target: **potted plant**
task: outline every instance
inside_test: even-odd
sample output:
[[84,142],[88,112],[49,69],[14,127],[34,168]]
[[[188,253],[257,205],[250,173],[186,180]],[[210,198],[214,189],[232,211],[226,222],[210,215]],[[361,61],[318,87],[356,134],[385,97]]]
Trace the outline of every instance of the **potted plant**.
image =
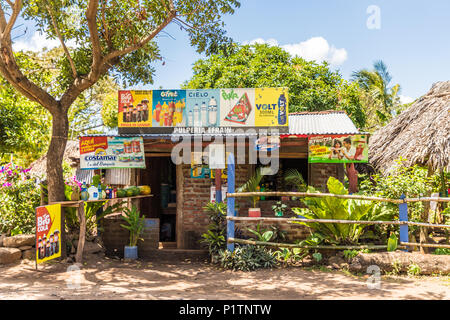
[[[263,177],[263,176],[260,169],[257,169],[254,175],[243,185],[239,188],[238,187],[238,192],[256,192],[258,191],[258,187]],[[252,199],[253,207],[248,209],[249,215],[249,217],[259,217],[261,216],[261,212],[260,208],[256,208],[259,197],[255,195],[256,196],[252,196]]]
[[124,258],[134,260],[138,258],[138,251],[137,242],[139,239],[144,240],[140,238],[140,236],[144,228],[144,222],[145,216],[140,217],[140,213],[136,206],[132,206],[131,211],[128,207],[124,209],[125,216],[121,217],[129,224],[127,225],[122,224],[120,225],[130,231],[130,239],[129,246],[125,246],[124,254]]
[[272,205],[272,210],[274,211],[275,215],[280,217],[284,215],[283,214],[286,210],[287,209],[287,205],[286,205],[280,201],[277,201],[276,204]]

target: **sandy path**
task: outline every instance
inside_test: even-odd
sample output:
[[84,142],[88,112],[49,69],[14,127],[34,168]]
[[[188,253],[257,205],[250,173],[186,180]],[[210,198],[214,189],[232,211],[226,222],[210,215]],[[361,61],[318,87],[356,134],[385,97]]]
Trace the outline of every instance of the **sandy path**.
[[[221,299],[379,299],[450,299],[450,277],[381,277],[381,289],[369,289],[366,283],[367,277],[350,276],[340,272],[327,272],[297,268],[265,270],[247,273],[241,272],[222,271],[206,263],[194,262],[163,263],[137,262],[129,263],[103,258],[99,258],[86,262],[79,271],[71,272],[66,271],[70,264],[56,263],[39,266],[40,271],[34,271],[34,263],[23,260],[20,264],[0,267],[0,299]],[[74,281],[80,279],[78,287]]]

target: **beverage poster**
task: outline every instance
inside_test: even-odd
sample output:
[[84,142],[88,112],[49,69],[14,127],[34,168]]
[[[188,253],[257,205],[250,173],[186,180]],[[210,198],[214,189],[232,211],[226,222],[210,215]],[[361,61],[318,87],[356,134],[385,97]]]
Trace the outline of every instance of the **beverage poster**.
[[220,89],[203,89],[201,90],[186,90],[186,112],[187,118],[185,124],[186,127],[218,127],[220,120]]
[[152,91],[150,90],[137,91],[133,90],[121,90],[118,94],[118,101],[119,105],[118,116],[118,127],[151,127],[152,123],[151,121],[152,115]]
[[368,163],[368,152],[367,135],[321,135],[319,136],[313,136],[309,138],[308,149],[308,163]]
[[93,137],[82,137],[80,140],[80,169],[115,168],[145,168],[145,157],[143,141],[143,137],[116,137],[97,136]]
[[255,91],[255,127],[266,127],[287,126],[288,124],[287,110],[288,104],[288,88],[257,88]]
[[153,90],[152,122],[152,127],[175,127],[177,126],[186,127],[186,90]]
[[53,205],[42,206],[36,208],[36,262],[41,263],[61,256],[61,204],[55,204]]
[[203,152],[191,152],[191,178],[210,178],[210,174],[211,170],[209,169],[208,165],[204,164],[203,156]]
[[227,127],[255,127],[255,89],[251,89],[236,88],[234,89],[221,89],[220,104],[220,126]]

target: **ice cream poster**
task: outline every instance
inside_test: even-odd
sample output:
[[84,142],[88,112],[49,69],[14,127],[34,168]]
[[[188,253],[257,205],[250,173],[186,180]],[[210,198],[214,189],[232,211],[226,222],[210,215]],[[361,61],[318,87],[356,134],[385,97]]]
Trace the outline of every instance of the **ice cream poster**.
[[119,105],[118,116],[118,127],[151,127],[152,99],[152,90],[143,90],[139,91],[135,90],[122,90],[118,92],[118,101]]
[[36,263],[41,263],[56,258],[61,257],[61,204],[54,204],[52,205],[42,206],[36,208]]
[[218,127],[220,122],[220,89],[200,89],[198,90],[186,90],[186,118],[185,127]]
[[88,137],[80,137],[80,169],[87,169],[112,168],[146,168],[145,161],[143,141],[143,137],[110,137],[100,136]]
[[186,110],[186,90],[153,90],[152,122],[152,127],[185,127],[186,125],[185,108]]
[[309,138],[308,147],[308,163],[368,163],[368,152],[367,135],[321,135],[319,136],[313,136]]
[[248,89],[238,88],[232,89],[221,89],[220,104],[220,126],[225,127],[255,127],[255,89],[247,88]]
[[286,126],[288,125],[288,88],[255,88],[255,127],[263,127]]

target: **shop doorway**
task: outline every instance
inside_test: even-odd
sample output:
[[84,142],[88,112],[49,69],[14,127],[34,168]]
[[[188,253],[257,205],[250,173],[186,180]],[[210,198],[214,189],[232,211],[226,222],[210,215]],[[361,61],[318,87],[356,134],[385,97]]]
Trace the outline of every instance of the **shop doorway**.
[[157,218],[160,222],[160,242],[164,243],[166,247],[170,247],[170,243],[176,246],[176,168],[170,157],[153,157],[146,157],[147,169],[142,170],[141,184],[150,186],[153,197],[142,199],[141,208],[142,214],[149,218]]

